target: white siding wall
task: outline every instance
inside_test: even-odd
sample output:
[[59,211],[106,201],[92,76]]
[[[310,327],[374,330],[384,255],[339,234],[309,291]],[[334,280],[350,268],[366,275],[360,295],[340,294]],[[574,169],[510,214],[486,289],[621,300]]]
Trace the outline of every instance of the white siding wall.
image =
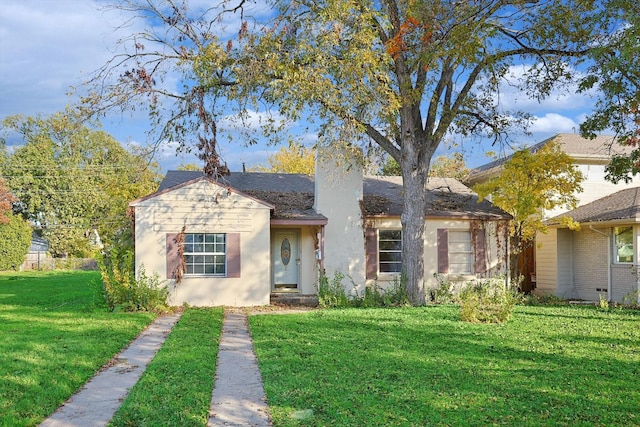
[[185,303],[195,306],[245,306],[268,305],[271,285],[270,276],[270,208],[252,199],[244,197],[206,180],[201,180],[192,184],[133,204],[135,210],[136,268],[143,266],[148,274],[158,273],[161,279],[167,279],[166,233],[179,233],[185,224],[187,233],[240,233],[241,278],[211,277],[186,277],[177,285],[174,280],[167,280],[171,294],[171,303],[176,306]]
[[539,233],[536,237],[536,255],[536,293],[545,294],[554,294],[557,289],[558,279],[558,262],[557,229],[549,229],[547,233]]
[[[640,178],[636,177],[629,183],[621,182],[615,185],[609,181],[605,180],[605,165],[597,164],[577,164],[578,169],[582,172],[585,178],[582,184],[582,192],[577,194],[578,202],[578,207],[589,203],[613,193],[628,188],[640,186]],[[560,207],[544,213],[544,218],[551,218],[568,211],[565,207]]]
[[555,294],[563,298],[577,298],[574,279],[573,233],[566,229],[559,229],[557,232],[557,257],[558,261],[557,268],[557,287]]

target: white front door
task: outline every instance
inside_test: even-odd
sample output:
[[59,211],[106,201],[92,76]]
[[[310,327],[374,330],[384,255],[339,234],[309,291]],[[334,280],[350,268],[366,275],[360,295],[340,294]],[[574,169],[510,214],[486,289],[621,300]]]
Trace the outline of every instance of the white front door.
[[283,230],[274,232],[272,243],[272,248],[273,282],[275,290],[298,289],[300,255],[299,253],[298,234],[296,230]]

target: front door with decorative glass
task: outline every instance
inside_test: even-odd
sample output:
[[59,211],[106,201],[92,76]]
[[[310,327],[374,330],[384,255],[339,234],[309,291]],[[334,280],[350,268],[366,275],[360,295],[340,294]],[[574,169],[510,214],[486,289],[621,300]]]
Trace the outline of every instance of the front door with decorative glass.
[[300,256],[298,250],[298,234],[296,230],[281,230],[274,233],[272,241],[272,260],[273,282],[274,289],[282,291],[298,289]]

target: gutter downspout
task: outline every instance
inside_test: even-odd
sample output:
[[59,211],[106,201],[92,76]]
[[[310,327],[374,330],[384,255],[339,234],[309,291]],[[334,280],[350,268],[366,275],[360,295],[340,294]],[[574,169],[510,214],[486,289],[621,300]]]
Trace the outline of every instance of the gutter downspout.
[[611,261],[612,254],[611,239],[611,235],[596,229],[591,225],[588,228],[592,231],[607,237],[607,261],[608,265],[607,290],[607,298],[610,302],[611,299],[612,285],[612,259]]

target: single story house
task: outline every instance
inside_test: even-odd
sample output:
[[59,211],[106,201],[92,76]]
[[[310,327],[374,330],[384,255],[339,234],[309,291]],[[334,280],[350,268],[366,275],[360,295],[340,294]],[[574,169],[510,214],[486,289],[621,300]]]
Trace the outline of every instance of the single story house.
[[[640,257],[640,186],[619,191],[584,205],[550,220],[548,233],[537,235],[537,244],[543,249],[537,252],[537,291],[541,293],[554,294],[563,298],[596,301],[603,295],[608,301],[634,303],[640,302],[640,275],[638,269]],[[558,220],[563,216],[567,216],[580,224],[579,230],[572,230]]]
[[[402,266],[402,180],[398,177],[364,176],[358,164],[327,155],[318,157],[315,176],[295,174],[238,172],[216,180],[194,171],[168,171],[157,192],[129,203],[134,212],[136,268],[144,267],[147,274],[156,273],[168,282],[172,305],[186,303],[196,306],[251,306],[268,305],[273,298],[283,294],[315,295],[319,276],[323,271],[330,280],[337,271],[345,276],[343,283],[349,293],[362,293],[365,286],[385,286],[399,279]],[[438,285],[435,275],[439,274],[452,281],[466,281],[477,278],[505,274],[508,267],[507,239],[509,215],[486,201],[479,203],[476,194],[454,179],[431,178],[428,185],[429,205],[425,213],[424,258],[426,286],[433,289]]]

